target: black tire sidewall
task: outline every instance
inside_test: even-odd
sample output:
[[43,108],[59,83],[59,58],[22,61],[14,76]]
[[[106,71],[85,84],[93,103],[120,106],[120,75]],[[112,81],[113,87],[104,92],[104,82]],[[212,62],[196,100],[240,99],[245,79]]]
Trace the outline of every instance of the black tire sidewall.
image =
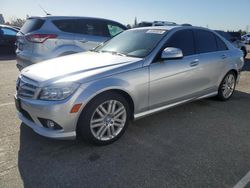
[[[110,144],[114,142],[120,138],[124,133],[128,126],[130,118],[130,109],[128,103],[125,98],[121,95],[114,92],[106,92],[104,93],[99,95],[95,97],[84,107],[83,111],[82,111],[77,124],[77,134],[81,136],[85,141],[91,144],[98,145],[105,145]],[[119,134],[117,136],[110,140],[106,141],[102,141],[95,138],[91,131],[90,126],[90,121],[94,112],[99,105],[108,100],[116,100],[123,104],[126,110],[127,117],[126,118],[126,122],[123,128]]]

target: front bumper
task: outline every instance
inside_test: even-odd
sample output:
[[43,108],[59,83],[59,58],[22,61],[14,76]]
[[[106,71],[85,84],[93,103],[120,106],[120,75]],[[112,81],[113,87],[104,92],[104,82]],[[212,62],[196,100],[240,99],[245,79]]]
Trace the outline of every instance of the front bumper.
[[26,125],[32,129],[38,134],[42,136],[55,139],[72,140],[76,138],[76,132],[74,131],[70,132],[66,132],[51,130],[47,130],[49,129],[40,126],[33,122],[29,120],[23,115],[19,112],[17,112],[17,114],[20,120]]
[[[81,91],[77,92],[67,100],[59,101],[44,101],[31,99],[19,98],[19,108],[17,114],[20,120],[25,124],[31,128],[40,135],[50,138],[67,140],[76,138],[76,128],[79,116],[82,109],[81,109],[76,113],[70,113],[71,108],[72,108],[76,101],[77,95]],[[41,118],[44,119],[51,120],[55,122],[62,128],[58,130],[45,127],[40,120]],[[15,100],[17,101],[17,96],[15,96]]]

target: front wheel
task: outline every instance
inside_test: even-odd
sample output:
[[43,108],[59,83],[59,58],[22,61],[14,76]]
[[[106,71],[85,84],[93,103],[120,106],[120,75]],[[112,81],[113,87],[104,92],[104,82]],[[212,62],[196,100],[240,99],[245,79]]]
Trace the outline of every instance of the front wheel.
[[80,117],[78,123],[78,131],[85,141],[89,142],[96,145],[106,145],[112,143],[122,136],[126,129],[128,125],[130,114],[129,106],[127,102],[124,97],[114,92],[108,92],[98,96],[91,101],[85,108]]
[[217,98],[220,100],[225,101],[229,99],[230,99],[234,92],[236,84],[236,76],[234,72],[229,72],[223,79],[219,87],[218,92]]

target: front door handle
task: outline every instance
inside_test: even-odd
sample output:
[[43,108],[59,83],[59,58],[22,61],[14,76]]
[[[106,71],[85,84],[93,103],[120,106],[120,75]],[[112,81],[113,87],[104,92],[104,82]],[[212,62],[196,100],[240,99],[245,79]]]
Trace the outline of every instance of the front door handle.
[[199,65],[199,61],[200,60],[196,59],[190,63],[190,66],[193,67]]

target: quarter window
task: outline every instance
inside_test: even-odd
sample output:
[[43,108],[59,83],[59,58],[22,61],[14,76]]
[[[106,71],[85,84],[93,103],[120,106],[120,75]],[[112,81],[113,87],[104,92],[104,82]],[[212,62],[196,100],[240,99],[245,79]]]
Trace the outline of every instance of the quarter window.
[[184,56],[193,55],[195,53],[195,49],[194,44],[193,34],[192,30],[180,30],[182,31],[177,31],[168,41],[166,45],[166,47],[173,47],[178,48],[182,50]]
[[216,39],[218,51],[223,51],[228,50],[228,49],[225,43],[217,36],[216,35]]
[[113,37],[122,32],[123,31],[125,30],[120,27],[114,24],[107,24],[107,25],[109,32],[110,36]]
[[196,52],[199,53],[205,53],[217,51],[217,45],[215,35],[211,32],[203,30],[194,30],[195,38],[196,48]]

